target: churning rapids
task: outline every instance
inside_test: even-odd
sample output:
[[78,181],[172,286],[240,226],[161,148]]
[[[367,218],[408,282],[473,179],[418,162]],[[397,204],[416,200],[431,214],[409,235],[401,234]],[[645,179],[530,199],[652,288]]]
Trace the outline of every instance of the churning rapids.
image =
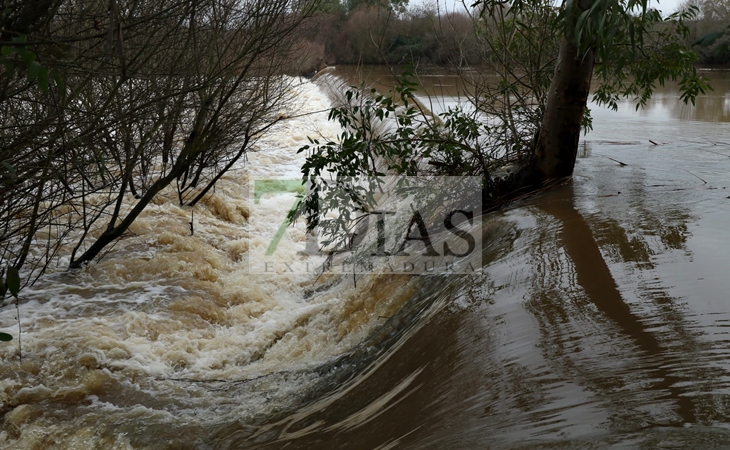
[[[293,193],[274,196],[254,208],[247,192],[251,177],[298,177],[303,157],[295,152],[311,135],[335,136],[339,130],[325,119],[328,106],[327,77],[300,83],[291,118],[260,142],[245,166],[231,172],[194,212],[195,235],[189,235],[190,208],[177,207],[172,191],[162,195],[133,226],[133,236],[122,240],[105,258],[79,273],[64,272],[63,264],[21,295],[23,364],[19,364],[17,340],[0,346],[0,400],[3,416],[0,447],[10,449],[124,449],[351,448],[355,449],[592,448],[730,448],[730,278],[726,270],[730,240],[730,73],[712,72],[714,91],[699,99],[696,109],[681,104],[675,88],[662,89],[644,112],[623,104],[619,113],[594,108],[594,131],[585,138],[573,183],[489,216],[482,227],[483,270],[473,274],[444,276],[380,275],[360,278],[355,288],[350,279],[316,280],[308,274],[249,274],[246,255],[251,249],[266,246],[292,203]],[[281,239],[282,254],[291,256],[306,237],[301,223]],[[16,335],[15,307],[0,309],[0,330]]]

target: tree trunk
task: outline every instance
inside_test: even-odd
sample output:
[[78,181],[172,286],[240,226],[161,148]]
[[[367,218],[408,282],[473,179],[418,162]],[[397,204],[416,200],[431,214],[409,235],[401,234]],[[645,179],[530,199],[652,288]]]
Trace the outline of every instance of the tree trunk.
[[582,127],[582,122],[588,99],[594,64],[593,51],[589,50],[585,55],[579,55],[576,46],[567,39],[562,38],[555,74],[552,79],[545,111],[537,138],[534,158],[529,169],[529,183],[534,186],[552,180],[572,176]]

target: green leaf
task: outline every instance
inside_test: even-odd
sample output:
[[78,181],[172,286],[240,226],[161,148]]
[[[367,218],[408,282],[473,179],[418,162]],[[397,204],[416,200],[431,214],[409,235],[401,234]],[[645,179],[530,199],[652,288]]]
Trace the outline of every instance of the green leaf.
[[583,32],[584,26],[583,24],[590,12],[590,10],[586,10],[579,16],[576,22],[575,30],[576,42],[577,45],[580,45],[581,36]]
[[[2,182],[7,185],[14,183],[17,179],[17,173],[15,169],[11,164],[6,161],[2,161],[0,164],[0,171]],[[8,174],[3,174],[1,169],[5,169],[3,170]]]
[[703,47],[707,47],[713,44],[719,38],[724,35],[724,31],[717,31],[719,32],[714,32],[706,34],[695,41],[692,45],[694,46],[699,45]]
[[34,80],[39,77],[43,69],[39,63],[35,61],[31,61],[28,65],[28,66],[27,78],[29,82],[35,81]]
[[8,342],[13,340],[13,337],[10,335],[9,334],[0,332],[0,341],[4,342]]
[[17,48],[16,51],[26,63],[30,65],[31,63],[35,61],[36,57],[36,54],[24,48]]
[[17,298],[20,290],[20,281],[18,269],[15,267],[9,267],[6,280],[6,284],[11,294],[12,295]]
[[38,78],[39,85],[43,92],[46,93],[48,92],[49,76],[47,71],[45,68],[41,68]]

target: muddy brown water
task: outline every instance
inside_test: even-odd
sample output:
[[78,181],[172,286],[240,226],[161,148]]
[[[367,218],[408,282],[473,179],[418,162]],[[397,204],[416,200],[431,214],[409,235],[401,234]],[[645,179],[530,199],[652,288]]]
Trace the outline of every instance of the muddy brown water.
[[[624,102],[617,113],[593,107],[594,131],[583,139],[573,182],[489,216],[482,230],[483,270],[477,274],[445,277],[383,277],[302,298],[301,288],[312,280],[258,278],[247,275],[236,258],[255,243],[244,220],[225,208],[240,194],[233,178],[221,186],[222,201],[201,206],[202,237],[184,238],[171,231],[153,242],[143,227],[161,227],[155,212],[140,223],[141,240],[83,275],[56,274],[27,296],[27,361],[20,367],[12,350],[4,347],[0,398],[3,408],[2,448],[429,449],[615,449],[730,448],[730,186],[730,72],[706,72],[716,90],[698,99],[696,108],[680,104],[676,87],[661,88],[643,112]],[[13,330],[12,311],[5,307],[0,317],[4,332]],[[184,226],[189,214],[173,209],[181,224],[164,223],[168,230]],[[274,156],[271,163],[296,165],[286,155]],[[282,136],[305,135],[299,127],[280,131]],[[142,252],[144,242],[157,250]]]
[[727,261],[730,239],[730,73],[706,72],[715,90],[697,100],[697,107],[682,104],[675,86],[659,90],[645,110],[637,111],[626,101],[617,113],[593,106],[594,130],[584,139],[573,182],[493,216],[484,230],[484,273],[457,278],[432,293],[439,298],[436,310],[379,365],[353,384],[332,395],[326,405],[315,404],[298,413],[316,418],[316,426],[302,436],[283,436],[266,448],[496,448],[730,448],[730,280]]

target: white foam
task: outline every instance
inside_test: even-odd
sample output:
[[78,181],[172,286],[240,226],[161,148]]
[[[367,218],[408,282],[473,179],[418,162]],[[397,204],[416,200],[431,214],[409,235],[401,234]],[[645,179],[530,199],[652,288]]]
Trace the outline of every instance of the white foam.
[[[379,322],[379,317],[392,315],[414,286],[397,277],[361,281],[355,290],[349,282],[307,299],[304,292],[315,284],[311,274],[256,275],[248,273],[247,248],[266,245],[293,202],[293,195],[278,195],[253,209],[251,200],[245,197],[250,179],[266,177],[299,177],[305,155],[296,151],[307,142],[306,136],[335,138],[340,131],[336,124],[326,121],[330,100],[316,84],[301,80],[294,88],[296,96],[284,119],[259,141],[246,160],[221,179],[214,192],[194,208],[195,236],[189,236],[190,209],[178,207],[174,191],[164,191],[133,225],[136,236],[120,241],[107,257],[79,273],[65,274],[61,267],[22,293],[20,311],[24,364],[19,366],[17,340],[0,345],[2,403],[35,402],[60,398],[69,407],[82,405],[89,410],[74,422],[43,422],[49,433],[73,436],[84,416],[96,418],[100,428],[120,420],[180,421],[193,416],[199,424],[262,413],[315,381],[316,376],[305,371],[330,360],[358,344]],[[286,232],[296,240],[283,239],[277,254],[294,259],[304,232],[303,222]],[[0,309],[0,331],[17,335],[14,305]],[[33,445],[36,428],[32,416],[20,425],[23,445]],[[251,389],[240,383],[274,374],[291,374]],[[131,392],[140,394],[139,405],[129,406],[124,398]],[[247,218],[250,213],[267,218],[253,229]],[[166,405],[162,408],[145,403],[143,393]],[[226,391],[206,388],[220,382]]]

